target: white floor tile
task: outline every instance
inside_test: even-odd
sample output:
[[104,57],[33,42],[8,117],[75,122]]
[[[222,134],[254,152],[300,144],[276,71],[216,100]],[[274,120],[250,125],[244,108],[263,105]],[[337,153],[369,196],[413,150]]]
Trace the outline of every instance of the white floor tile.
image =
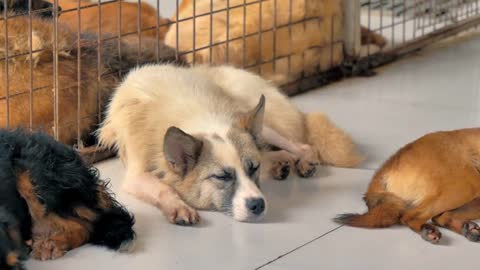
[[267,198],[269,210],[265,221],[257,224],[239,223],[220,213],[201,212],[202,222],[199,227],[185,227],[168,224],[159,210],[140,202],[119,190],[119,185],[124,173],[123,167],[117,159],[99,164],[103,177],[112,179],[114,190],[118,192],[119,200],[125,203],[137,217],[138,249],[132,255],[116,254],[97,247],[84,247],[68,253],[66,257],[50,262],[38,262],[31,260],[28,266],[32,269],[82,269],[106,269],[114,266],[118,270],[143,269],[204,269],[253,269],[338,226],[330,220],[341,209],[351,209],[360,200],[358,194],[363,191],[371,173],[370,171],[327,168],[321,171],[318,177],[313,179],[301,179],[295,178],[280,182],[271,180],[264,183],[262,187]]
[[341,228],[266,266],[261,268],[266,270],[275,269],[285,270],[290,269],[314,270],[321,269],[364,269],[373,270],[434,269],[453,269],[478,267],[478,244],[470,242],[461,236],[446,230],[442,230],[443,237],[441,244],[433,245],[425,241],[406,227],[399,227],[373,230],[345,227]]

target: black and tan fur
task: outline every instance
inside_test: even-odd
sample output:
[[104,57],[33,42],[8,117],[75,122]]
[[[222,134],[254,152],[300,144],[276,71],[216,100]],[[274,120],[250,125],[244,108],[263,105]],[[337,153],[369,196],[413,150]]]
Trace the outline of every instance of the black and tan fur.
[[75,150],[59,143],[47,135],[38,133],[33,134],[20,130],[12,131],[0,130],[0,220],[7,219],[0,226],[0,265],[8,265],[12,269],[19,269],[26,256],[27,242],[33,258],[43,260],[54,259],[62,256],[68,251],[88,243],[104,246],[116,250],[126,250],[135,237],[133,229],[134,217],[115,200],[106,183],[100,179],[96,169],[85,164]]

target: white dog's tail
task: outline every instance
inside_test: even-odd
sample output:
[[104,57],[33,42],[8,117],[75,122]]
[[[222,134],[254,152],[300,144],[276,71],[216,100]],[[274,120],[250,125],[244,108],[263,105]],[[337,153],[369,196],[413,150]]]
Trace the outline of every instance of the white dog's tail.
[[328,119],[328,117],[321,113],[310,113],[305,115],[306,122],[307,140],[309,144],[310,144],[318,151],[321,161],[327,164],[339,167],[357,167],[364,159],[359,153],[351,137]]

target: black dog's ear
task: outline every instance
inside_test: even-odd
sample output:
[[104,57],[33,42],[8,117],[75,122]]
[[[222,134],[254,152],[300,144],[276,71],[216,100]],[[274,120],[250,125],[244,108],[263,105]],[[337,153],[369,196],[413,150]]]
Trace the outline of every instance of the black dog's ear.
[[197,162],[201,152],[203,146],[203,142],[175,127],[170,127],[167,131],[165,136],[164,141],[163,149],[165,158],[170,164],[172,168],[175,172],[183,177],[195,166]]
[[259,138],[261,134],[263,126],[264,119],[265,105],[265,96],[262,94],[258,103],[255,108],[246,113],[242,113],[239,118],[238,124],[240,128],[244,129],[250,133],[254,138]]

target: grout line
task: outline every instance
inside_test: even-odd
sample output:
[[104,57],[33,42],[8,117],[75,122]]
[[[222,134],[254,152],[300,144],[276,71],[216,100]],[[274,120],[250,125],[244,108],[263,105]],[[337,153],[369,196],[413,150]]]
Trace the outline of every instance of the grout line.
[[345,225],[341,225],[337,227],[315,238],[295,248],[291,250],[264,264],[254,269],[257,270],[263,268],[268,265],[300,249],[323,237],[339,229]]

